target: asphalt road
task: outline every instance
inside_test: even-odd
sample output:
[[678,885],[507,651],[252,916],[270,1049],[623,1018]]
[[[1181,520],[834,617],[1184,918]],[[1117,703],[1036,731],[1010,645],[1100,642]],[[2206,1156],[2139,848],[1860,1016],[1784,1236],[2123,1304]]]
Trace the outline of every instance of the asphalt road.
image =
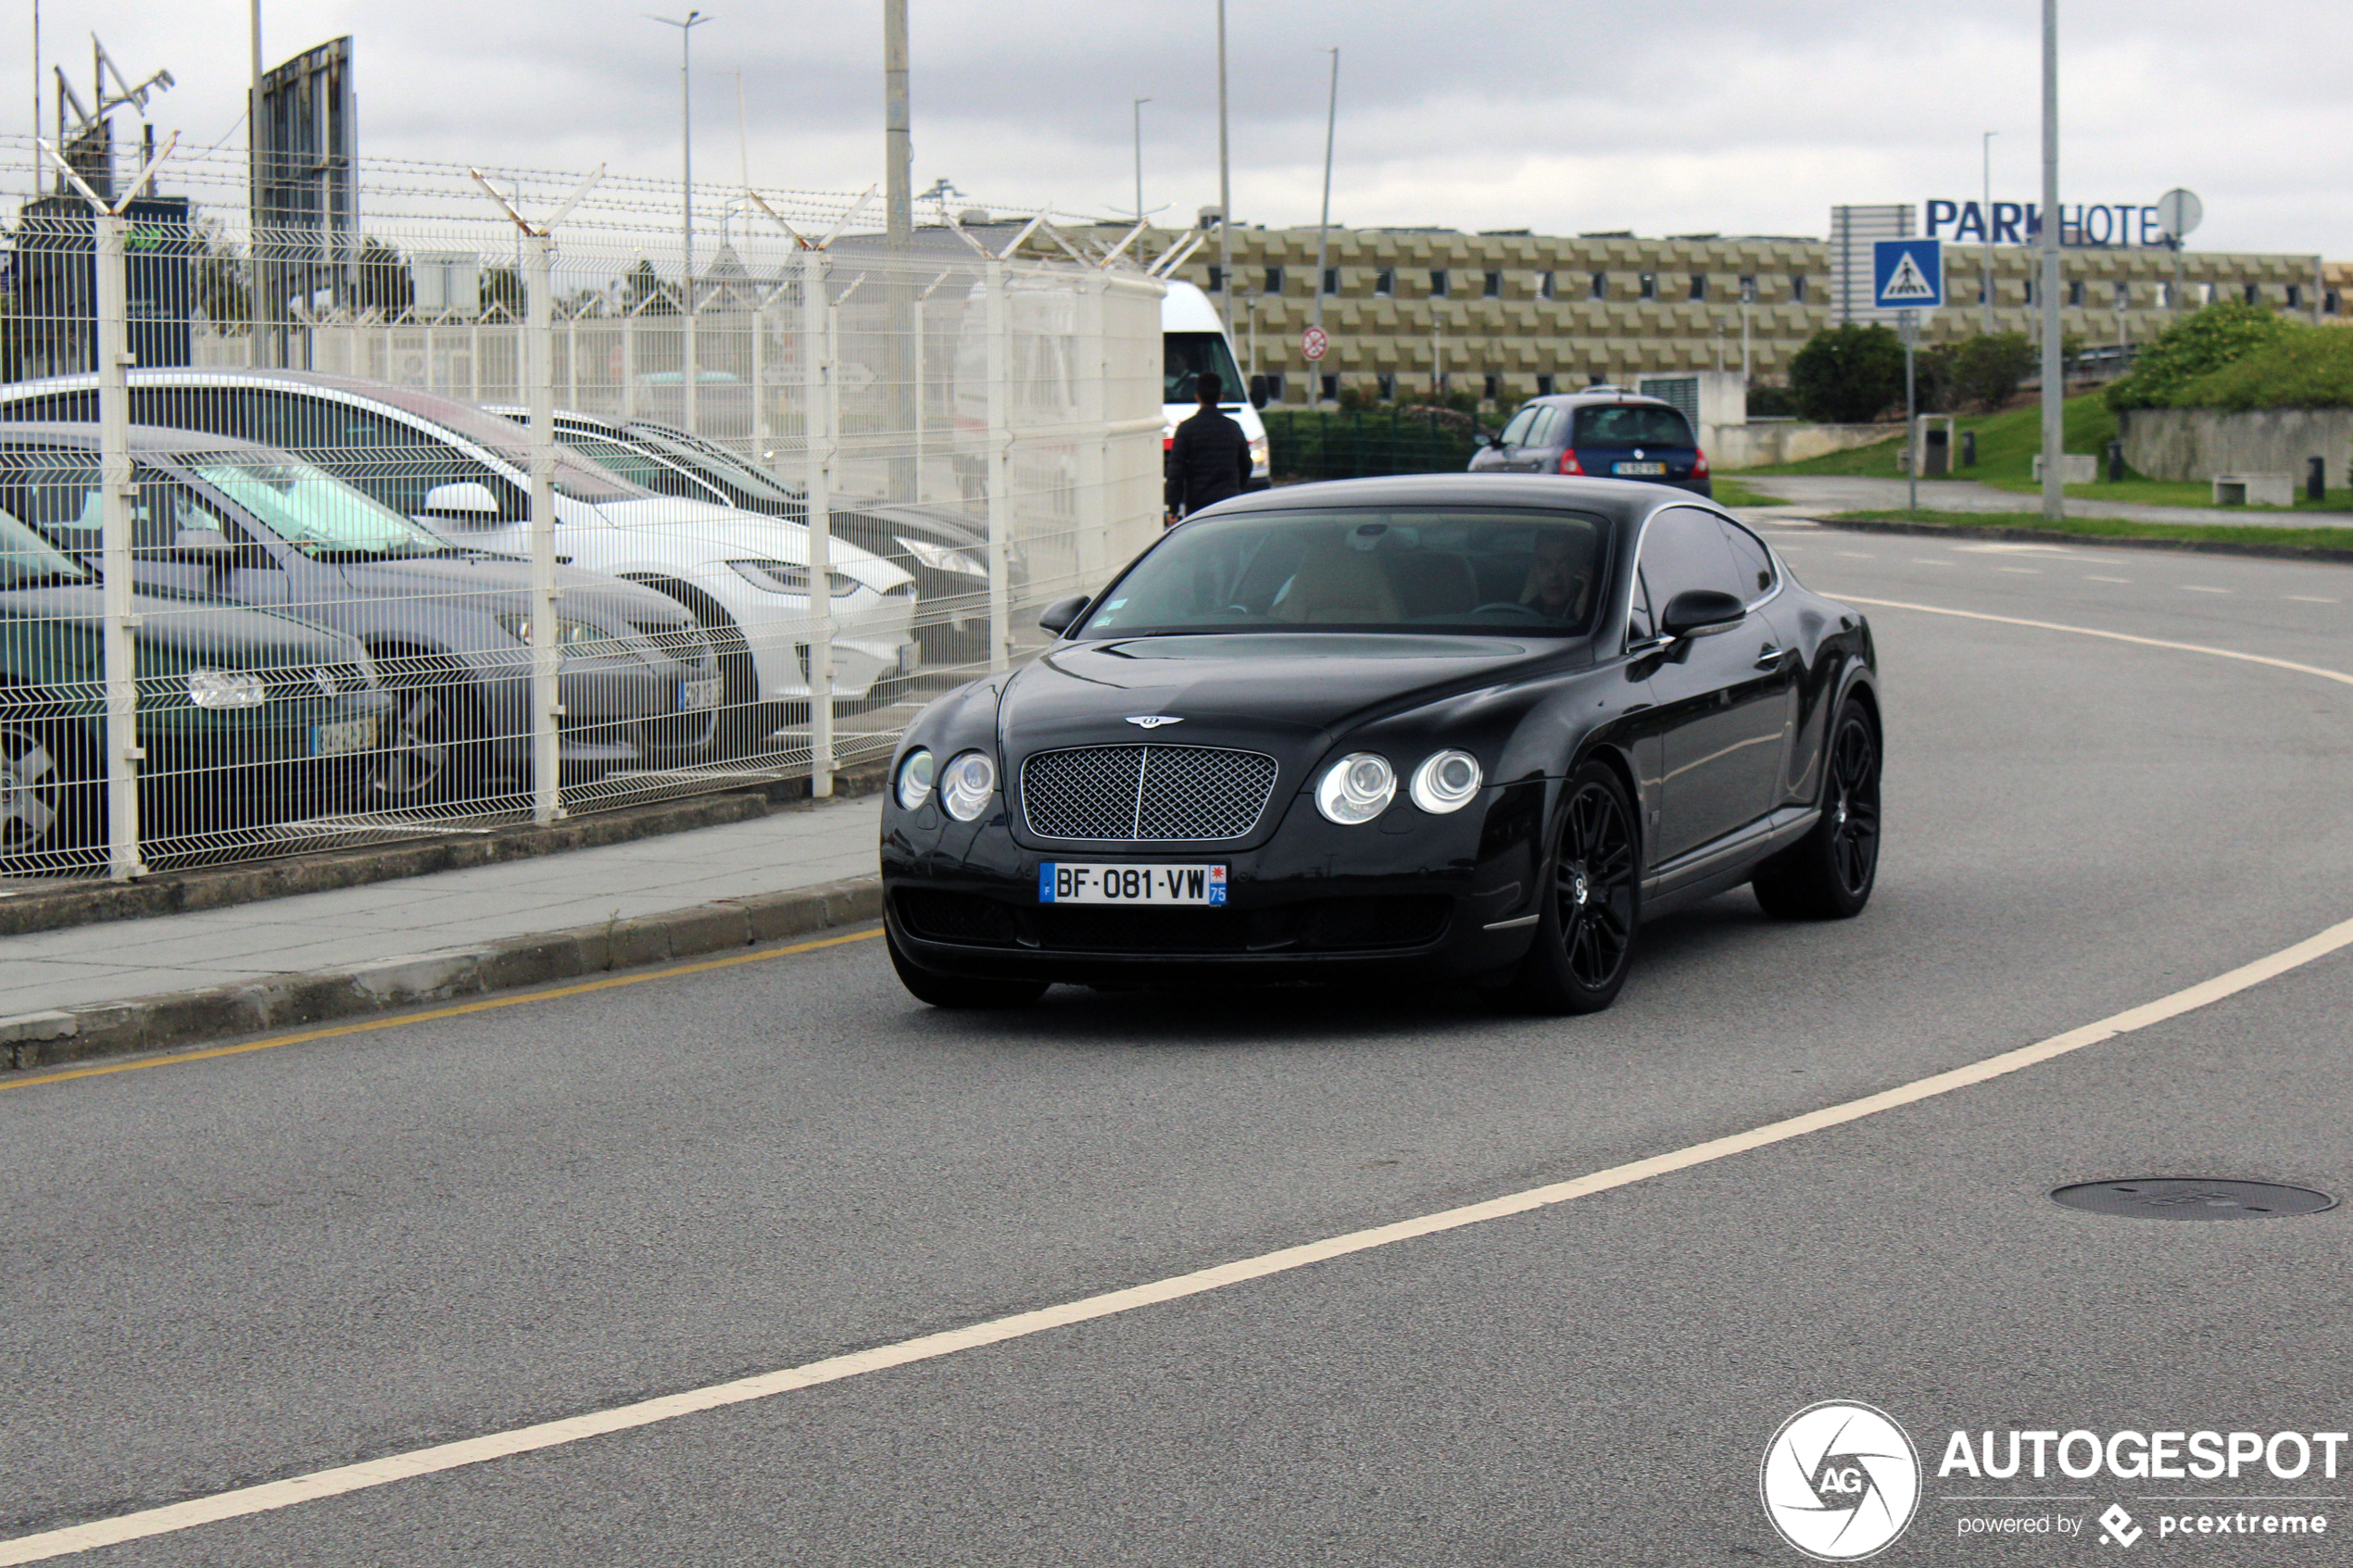
[[[0,1537],[29,1533],[686,1389],[1090,1295],[1602,1170],[1912,1082],[2168,996],[2353,916],[2353,686],[2271,666],[1988,621],[1874,607],[1890,709],[1886,854],[1873,907],[1851,924],[1779,925],[1741,892],[1646,930],[1640,970],[1612,1012],[1574,1022],[1496,1019],[1461,996],[1053,994],[1016,1016],[935,1014],[901,995],[874,943],[208,1061],[0,1093],[0,1311],[10,1326],[0,1449]],[[2320,1496],[2333,1533],[2293,1540],[2159,1540],[2155,1521],[2157,1482],[1984,1483],[1934,1475],[1950,1429],[2347,1429],[2353,1206],[2306,1218],[2201,1224],[2093,1218],[2049,1201],[2058,1184],[2154,1173],[2277,1179],[2353,1197],[2353,947],[2215,1004],[1994,1082],[1604,1193],[1001,1344],[583,1442],[85,1553],[89,1564],[690,1563],[1700,1563],[1803,1561],[1774,1535],[1757,1500],[1757,1464],[1780,1423],[1816,1399],[1866,1399],[1905,1424],[1930,1466],[1919,1515],[1886,1563],[2105,1559],[2091,1515],[2119,1501],[2149,1531],[2130,1552],[2198,1562],[2353,1562],[2353,1478],[2169,1489]],[[1773,529],[1798,574],[1825,592],[2122,633],[2353,672],[2353,571],[2271,561],[1940,541]],[[1959,1537],[1962,1517],[2073,1515],[2078,1537]]]

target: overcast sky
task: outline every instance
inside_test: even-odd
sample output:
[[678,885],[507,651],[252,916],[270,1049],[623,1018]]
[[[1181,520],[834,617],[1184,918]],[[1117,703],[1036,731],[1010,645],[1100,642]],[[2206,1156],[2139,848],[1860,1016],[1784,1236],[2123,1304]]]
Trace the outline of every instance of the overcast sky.
[[[1930,5],[1903,0],[1229,0],[1233,198],[1238,222],[1315,221],[1329,45],[1342,48],[1332,218],[1344,224],[1821,235],[1831,204],[1972,196],[1980,190],[1980,132],[1993,129],[1995,199],[2039,200],[2039,5],[2033,0]],[[2174,184],[2199,192],[2208,213],[2194,247],[2353,255],[2353,106],[2339,80],[2353,48],[2353,6],[2343,0],[2069,0],[2063,7],[2063,203],[2150,203]],[[1185,219],[1216,196],[1214,0],[912,0],[913,167],[918,191],[945,176],[975,200],[1116,212],[1132,207],[1131,100],[1143,96],[1145,205]],[[268,60],[354,32],[362,155],[672,175],[678,166],[678,35],[633,5],[598,0],[264,1]],[[742,72],[751,177],[761,186],[860,190],[881,173],[880,0],[711,0],[715,19],[694,32],[698,178],[733,183],[738,157],[735,71]],[[44,54],[86,80],[92,30],[135,77],[168,67],[181,84],[155,104],[157,123],[205,146],[236,127],[247,69],[246,6],[225,0],[44,0]],[[30,118],[29,3],[13,0],[17,33],[13,130]]]

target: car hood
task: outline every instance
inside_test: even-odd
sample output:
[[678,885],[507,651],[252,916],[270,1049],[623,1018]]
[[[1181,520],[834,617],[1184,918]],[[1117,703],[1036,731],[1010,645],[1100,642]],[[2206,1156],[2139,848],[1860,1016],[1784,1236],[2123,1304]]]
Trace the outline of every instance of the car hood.
[[[339,570],[351,593],[359,597],[436,596],[491,609],[528,611],[531,571],[529,565],[508,557],[475,557],[461,558],[446,557],[341,563]],[[656,592],[593,571],[559,566],[554,572],[566,614],[577,617],[584,608],[610,619],[684,625],[692,619],[673,601]]]
[[[1163,636],[1070,643],[1052,649],[1011,677],[1000,706],[1000,738],[1015,756],[1051,746],[1127,743],[1151,735],[1162,744],[1232,744],[1252,738],[1292,751],[1318,745],[1364,718],[1488,683],[1559,646],[1546,641],[1431,634],[1277,633]],[[1152,715],[1178,721],[1148,729],[1126,721]]]
[[[598,513],[621,528],[661,526],[740,554],[740,558],[769,558],[806,567],[809,560],[809,530],[801,523],[703,502],[666,497],[648,497],[598,505]],[[911,574],[844,539],[830,540],[829,566],[883,595],[912,580]]]
[[[363,658],[359,643],[348,636],[269,611],[242,607],[214,597],[145,589],[132,595],[132,610],[141,621],[133,634],[141,671],[206,666],[243,669],[353,662]],[[94,582],[0,592],[0,617],[19,623],[59,622],[90,640],[93,659],[103,615],[103,589]]]

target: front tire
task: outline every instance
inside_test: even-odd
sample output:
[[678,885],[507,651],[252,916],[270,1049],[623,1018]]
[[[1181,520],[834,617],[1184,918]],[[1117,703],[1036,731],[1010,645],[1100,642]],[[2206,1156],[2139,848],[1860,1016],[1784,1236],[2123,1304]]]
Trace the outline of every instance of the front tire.
[[1759,904],[1769,915],[1785,920],[1850,919],[1866,908],[1874,886],[1881,835],[1881,779],[1882,759],[1878,728],[1867,705],[1851,696],[1843,706],[1831,733],[1821,818],[1803,840],[1761,864],[1752,882]]
[[393,657],[381,661],[394,703],[388,741],[372,766],[368,784],[371,809],[380,810],[420,808],[472,801],[483,797],[488,768],[485,735],[470,694],[462,689],[462,677],[447,667]]
[[918,999],[933,1007],[951,1009],[1006,1009],[1023,1007],[1035,1003],[1048,988],[1046,982],[977,979],[942,973],[923,968],[903,953],[894,935],[886,928],[886,939],[891,962],[902,985]]
[[1633,806],[1618,775],[1604,763],[1588,762],[1569,779],[1541,892],[1541,913],[1533,945],[1504,996],[1521,1010],[1555,1014],[1599,1012],[1614,1002],[1630,968],[1640,915],[1640,857]]
[[74,874],[104,864],[107,845],[104,781],[98,774],[96,751],[72,721],[13,717],[0,722],[0,869],[16,875]]

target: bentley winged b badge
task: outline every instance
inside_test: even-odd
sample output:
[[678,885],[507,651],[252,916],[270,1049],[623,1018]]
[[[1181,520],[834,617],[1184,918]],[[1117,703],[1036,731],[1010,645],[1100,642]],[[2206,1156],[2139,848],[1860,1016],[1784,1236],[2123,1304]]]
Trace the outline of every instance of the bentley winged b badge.
[[1164,715],[1126,716],[1126,721],[1137,725],[1149,731],[1162,726],[1182,722],[1182,717]]

